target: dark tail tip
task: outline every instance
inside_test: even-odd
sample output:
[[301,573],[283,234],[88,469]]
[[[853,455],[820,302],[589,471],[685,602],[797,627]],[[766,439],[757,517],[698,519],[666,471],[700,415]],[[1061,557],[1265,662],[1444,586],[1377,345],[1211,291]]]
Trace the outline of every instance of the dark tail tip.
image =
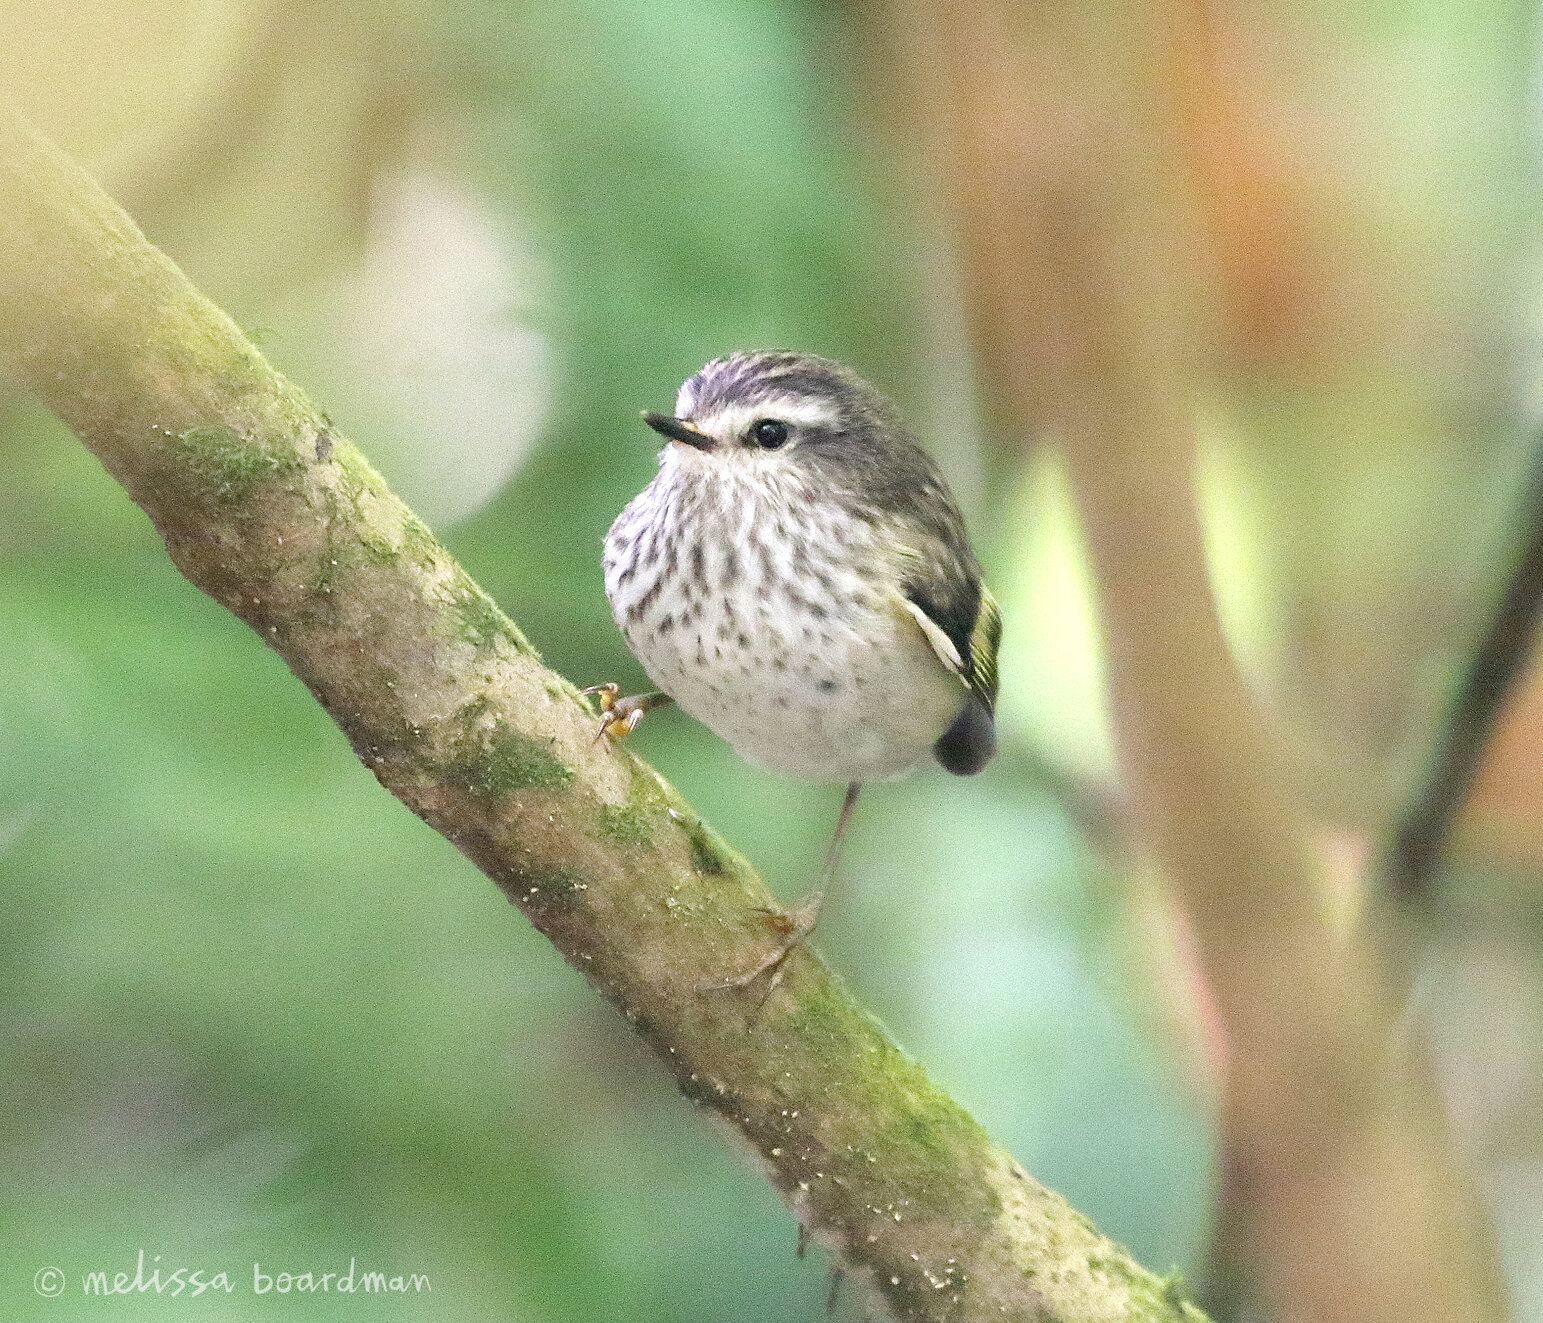
[[934,752],[940,764],[948,771],[956,775],[972,775],[980,771],[995,755],[996,739],[992,712],[978,695],[971,693],[951,725],[934,745]]

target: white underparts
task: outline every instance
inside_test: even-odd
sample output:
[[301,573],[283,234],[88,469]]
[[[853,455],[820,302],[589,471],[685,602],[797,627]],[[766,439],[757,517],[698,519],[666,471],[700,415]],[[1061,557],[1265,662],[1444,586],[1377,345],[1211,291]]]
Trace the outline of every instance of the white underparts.
[[670,445],[657,478],[618,516],[605,541],[605,586],[617,624],[652,681],[750,761],[797,776],[842,782],[876,780],[900,775],[925,760],[964,702],[958,651],[938,627],[901,598],[895,562],[874,525],[810,491],[800,472],[745,456],[744,464]]

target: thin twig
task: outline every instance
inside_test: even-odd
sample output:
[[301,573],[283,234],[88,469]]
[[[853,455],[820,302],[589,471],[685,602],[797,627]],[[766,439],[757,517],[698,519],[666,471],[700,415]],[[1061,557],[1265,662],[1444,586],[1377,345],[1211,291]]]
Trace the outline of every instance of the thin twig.
[[1450,832],[1470,794],[1497,717],[1531,654],[1543,606],[1543,442],[1534,448],[1520,506],[1525,529],[1517,558],[1486,630],[1441,725],[1437,745],[1426,772],[1396,826],[1383,867],[1383,877],[1390,892],[1403,902],[1428,901]]

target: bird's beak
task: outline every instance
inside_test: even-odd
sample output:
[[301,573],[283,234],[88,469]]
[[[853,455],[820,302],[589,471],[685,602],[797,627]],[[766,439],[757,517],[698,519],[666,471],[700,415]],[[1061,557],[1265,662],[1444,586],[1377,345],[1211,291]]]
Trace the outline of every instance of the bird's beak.
[[668,439],[680,442],[699,450],[706,451],[713,449],[716,444],[714,439],[690,423],[676,417],[652,412],[644,411],[642,417],[648,426]]

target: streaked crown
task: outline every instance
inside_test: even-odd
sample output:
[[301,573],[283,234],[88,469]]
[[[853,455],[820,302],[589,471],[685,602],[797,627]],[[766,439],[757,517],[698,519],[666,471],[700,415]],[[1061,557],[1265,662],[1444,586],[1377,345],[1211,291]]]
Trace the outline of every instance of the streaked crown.
[[729,436],[741,430],[744,424],[763,415],[790,423],[827,429],[846,430],[865,423],[896,422],[893,409],[881,393],[841,363],[809,354],[776,351],[738,352],[710,362],[683,383],[677,395],[676,416],[694,421],[702,430]]

